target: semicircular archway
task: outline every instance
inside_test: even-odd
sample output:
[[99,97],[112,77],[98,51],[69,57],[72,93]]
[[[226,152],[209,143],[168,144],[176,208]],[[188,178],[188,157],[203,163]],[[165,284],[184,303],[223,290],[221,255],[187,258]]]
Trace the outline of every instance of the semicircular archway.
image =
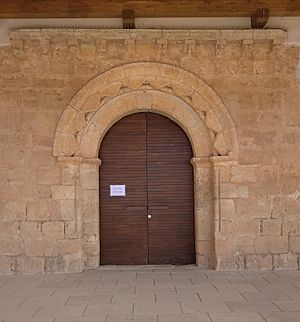
[[[74,222],[68,222],[69,227],[73,227],[73,238],[78,238],[82,247],[81,252],[74,257],[80,257],[81,265],[77,270],[85,268],[94,268],[98,266],[100,249],[99,238],[99,166],[102,162],[98,158],[99,148],[103,138],[112,125],[127,115],[139,112],[154,112],[167,116],[181,126],[189,138],[193,149],[194,185],[195,243],[197,264],[206,267],[218,267],[218,257],[215,250],[215,231],[220,219],[218,212],[218,197],[214,189],[218,184],[216,175],[218,166],[230,166],[238,157],[238,142],[235,128],[228,112],[221,100],[215,92],[197,76],[178,67],[160,63],[146,62],[137,62],[114,68],[98,76],[86,84],[74,97],[65,109],[58,123],[53,148],[53,153],[58,159],[62,173],[62,186],[58,187],[61,194],[66,190],[66,195],[72,190],[74,194]],[[219,164],[215,169],[217,157]]]
[[[81,157],[83,133],[87,133],[86,129],[97,112],[101,111],[107,104],[111,100],[123,94],[138,90],[143,91],[155,90],[154,98],[163,94],[167,94],[176,98],[184,102],[181,112],[186,118],[197,117],[206,127],[212,143],[212,148],[211,155],[230,156],[236,157],[238,154],[238,146],[236,132],[230,116],[227,110],[218,95],[206,84],[199,78],[193,74],[175,66],[160,63],[144,62],[126,64],[120,67],[116,67],[98,76],[92,80],[79,91],[71,101],[63,113],[58,124],[54,141],[53,152],[54,156],[76,156]],[[180,124],[187,133],[191,124]],[[108,115],[114,113],[113,109],[106,109]],[[151,104],[146,107],[151,109]],[[102,111],[103,119],[105,116]],[[189,108],[185,108],[188,104]]]

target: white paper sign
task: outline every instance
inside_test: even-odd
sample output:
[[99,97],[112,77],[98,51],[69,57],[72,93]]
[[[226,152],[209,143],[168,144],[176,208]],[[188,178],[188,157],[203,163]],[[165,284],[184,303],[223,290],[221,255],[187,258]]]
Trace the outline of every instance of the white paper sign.
[[110,196],[125,196],[126,194],[126,190],[125,185],[110,185]]

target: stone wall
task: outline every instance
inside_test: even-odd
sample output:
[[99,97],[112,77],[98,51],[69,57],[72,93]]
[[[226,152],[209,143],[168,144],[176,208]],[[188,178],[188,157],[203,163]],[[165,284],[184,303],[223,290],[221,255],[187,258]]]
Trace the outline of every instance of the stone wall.
[[[213,172],[213,185],[214,213],[213,224],[208,223],[204,213],[198,230],[199,238],[197,254],[213,253],[214,259],[197,263],[213,266],[218,269],[298,269],[300,248],[300,146],[298,142],[300,131],[300,111],[299,48],[286,45],[286,32],[278,30],[210,31],[109,30],[18,30],[11,32],[11,46],[0,49],[0,273],[58,272],[72,272],[99,266],[99,228],[97,224],[97,179],[99,160],[82,161],[81,155],[62,155],[53,153],[54,138],[60,117],[76,93],[86,91],[88,82],[112,68],[134,62],[156,62],[173,65],[192,73],[214,90],[228,111],[233,122],[238,140],[238,147],[233,160],[224,160],[222,149],[212,151],[210,161]],[[85,220],[82,211],[94,214],[94,220]],[[201,202],[201,190],[194,192],[198,197]],[[207,127],[213,142],[214,137]],[[189,104],[189,99],[185,98],[185,104]],[[174,91],[172,87],[163,90]]]

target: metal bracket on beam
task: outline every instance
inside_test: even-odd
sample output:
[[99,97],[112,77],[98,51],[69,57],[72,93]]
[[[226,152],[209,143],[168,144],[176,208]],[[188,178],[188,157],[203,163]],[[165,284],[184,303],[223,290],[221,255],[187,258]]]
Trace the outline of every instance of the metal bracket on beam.
[[256,29],[263,29],[266,24],[267,24],[269,17],[269,9],[267,8],[258,8],[255,13],[251,16],[251,28]]
[[135,29],[135,19],[134,10],[129,9],[125,9],[122,11],[123,29]]

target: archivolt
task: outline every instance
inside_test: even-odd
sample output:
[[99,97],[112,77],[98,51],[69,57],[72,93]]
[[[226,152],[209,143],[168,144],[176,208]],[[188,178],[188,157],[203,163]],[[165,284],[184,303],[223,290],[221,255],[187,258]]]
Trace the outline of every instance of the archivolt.
[[213,155],[231,156],[238,157],[238,143],[235,128],[227,110],[218,96],[207,84],[193,74],[175,66],[160,63],[144,62],[138,62],[114,68],[94,78],[76,94],[64,111],[57,126],[52,154],[56,156],[74,156],[96,158],[102,137],[112,124],[122,117],[135,112],[151,110],[159,113],[164,114],[180,124],[190,138],[194,151],[194,156]]

